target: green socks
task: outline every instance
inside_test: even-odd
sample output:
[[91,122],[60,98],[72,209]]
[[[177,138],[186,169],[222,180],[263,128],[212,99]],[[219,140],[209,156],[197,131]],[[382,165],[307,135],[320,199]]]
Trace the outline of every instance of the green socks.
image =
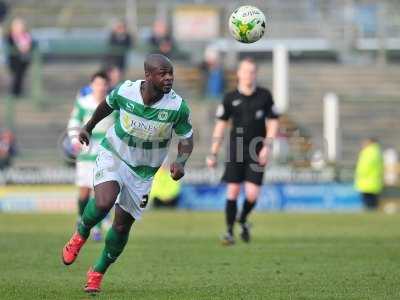
[[108,213],[108,211],[104,211],[100,210],[96,207],[96,203],[94,198],[91,198],[86,206],[82,216],[81,220],[78,225],[78,233],[83,237],[86,239],[89,237],[91,228],[92,228],[104,218]]
[[88,200],[84,199],[86,200],[78,199],[78,211],[79,217],[81,217],[83,213],[86,206],[90,199]]
[[129,232],[125,234],[118,233],[112,226],[107,233],[105,240],[105,246],[102,253],[100,258],[97,261],[93,267],[94,271],[99,272],[104,274],[108,268],[118,257],[122,252],[128,240]]

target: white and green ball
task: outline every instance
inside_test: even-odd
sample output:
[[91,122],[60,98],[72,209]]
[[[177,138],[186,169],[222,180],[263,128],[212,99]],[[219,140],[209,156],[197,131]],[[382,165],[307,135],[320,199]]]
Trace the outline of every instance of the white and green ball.
[[266,21],[265,16],[262,11],[256,7],[245,5],[247,6],[242,6],[234,10],[229,19],[229,29],[231,34],[234,38],[240,42],[245,43],[252,43],[258,41],[264,34],[266,27]]

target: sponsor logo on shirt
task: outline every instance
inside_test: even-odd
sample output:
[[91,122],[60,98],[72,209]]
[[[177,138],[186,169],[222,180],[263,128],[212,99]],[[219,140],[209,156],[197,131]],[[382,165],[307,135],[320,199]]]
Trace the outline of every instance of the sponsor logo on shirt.
[[144,139],[160,138],[165,139],[170,137],[171,123],[166,123],[154,122],[140,119],[132,118],[129,114],[125,113],[121,118],[121,123],[126,132],[139,138]]
[[148,132],[152,133],[156,131],[158,128],[158,127],[150,123],[139,120],[131,120],[130,126],[133,128],[137,129],[141,129]]

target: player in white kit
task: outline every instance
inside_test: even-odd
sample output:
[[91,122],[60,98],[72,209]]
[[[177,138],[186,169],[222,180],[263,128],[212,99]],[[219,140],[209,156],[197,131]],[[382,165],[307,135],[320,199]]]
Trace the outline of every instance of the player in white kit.
[[73,263],[89,235],[92,228],[107,215],[108,211],[115,205],[115,215],[112,227],[107,233],[103,253],[93,267],[88,270],[85,292],[99,292],[102,279],[104,274],[108,268],[122,252],[127,242],[130,229],[134,221],[140,217],[147,204],[153,176],[166,158],[173,131],[179,137],[178,156],[170,167],[171,176],[175,181],[183,177],[185,164],[193,149],[192,128],[190,120],[190,111],[185,101],[172,90],[173,78],[173,67],[169,59],[159,54],[150,54],[145,61],[145,80],[127,81],[115,89],[107,96],[106,101],[99,106],[79,136],[82,143],[88,144],[91,133],[96,124],[115,110],[119,111],[120,115],[114,126],[110,128],[101,143],[102,148],[97,156],[94,182],[95,200],[90,201],[85,209],[77,231],[63,249],[62,257],[64,264],[68,265]]
[[[76,159],[76,185],[79,189],[78,202],[79,221],[84,210],[91,197],[93,189],[93,176],[97,155],[100,148],[100,143],[105,136],[108,129],[113,125],[116,120],[117,112],[114,112],[97,124],[92,133],[90,140],[90,147],[84,147],[80,144],[78,136],[81,129],[90,119],[97,107],[104,99],[107,94],[109,86],[109,80],[105,72],[97,72],[92,75],[90,84],[91,92],[84,96],[78,96],[75,102],[68,124],[68,134],[75,153],[79,153]],[[101,221],[93,230],[93,239],[97,241],[101,240]]]

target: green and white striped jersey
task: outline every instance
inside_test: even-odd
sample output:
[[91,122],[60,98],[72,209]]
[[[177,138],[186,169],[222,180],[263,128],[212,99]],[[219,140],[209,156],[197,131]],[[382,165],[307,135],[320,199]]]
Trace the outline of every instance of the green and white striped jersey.
[[[68,134],[72,142],[79,142],[78,139],[79,129],[83,127],[89,120],[92,116],[98,105],[98,104],[91,94],[85,96],[77,98],[74,105],[68,125]],[[99,147],[101,141],[105,136],[107,131],[114,123],[117,118],[117,112],[113,112],[111,115],[99,122],[93,130],[89,146],[87,147],[83,147],[80,153],[77,158],[80,161],[95,161],[98,153]]]
[[105,138],[101,143],[103,147],[110,151],[128,166],[135,174],[144,179],[152,178],[163,162],[167,155],[170,142],[173,131],[180,138],[189,138],[193,133],[190,117],[190,111],[185,101],[172,90],[156,103],[150,106],[144,105],[142,96],[140,90],[142,80],[132,81],[127,80],[121,85],[115,89],[107,96],[106,100],[109,106],[115,110],[119,111],[119,119],[115,122],[114,126],[109,129]]

